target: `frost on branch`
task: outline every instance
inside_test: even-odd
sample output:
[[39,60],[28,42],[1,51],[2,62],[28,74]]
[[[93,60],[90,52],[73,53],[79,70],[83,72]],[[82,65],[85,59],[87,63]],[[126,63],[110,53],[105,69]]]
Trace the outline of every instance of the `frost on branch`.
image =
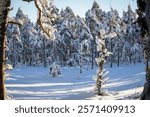
[[107,50],[105,43],[105,38],[110,37],[108,38],[113,37],[117,36],[116,35],[116,33],[112,31],[107,35],[106,36],[106,31],[102,28],[100,31],[100,36],[98,37],[96,37],[96,41],[98,56],[99,57],[95,58],[95,60],[98,66],[98,69],[96,73],[98,75],[94,76],[94,78],[92,79],[96,80],[95,94],[99,95],[103,95],[104,93],[103,88],[102,90],[102,85],[110,78],[105,78],[106,76],[109,72],[104,69],[103,71],[103,66],[106,61],[105,59],[111,54],[113,54]]
[[[53,11],[52,2],[54,1],[50,0],[50,2],[47,1],[49,0],[34,0],[36,8],[37,8],[38,15],[37,20],[37,22],[40,26],[44,34],[47,39],[54,38],[54,34],[53,34],[55,30],[54,29],[52,26],[52,23],[56,17],[56,15],[54,15]],[[50,6],[47,5],[49,4]]]
[[23,23],[22,21],[18,19],[19,20],[16,20],[12,18],[8,17],[7,22],[8,23],[19,25],[21,25],[22,27]]
[[96,37],[96,41],[97,47],[98,56],[99,57],[95,58],[95,60],[98,66],[98,68],[96,72],[96,75],[92,78],[96,81],[96,85],[94,91],[95,89],[95,94],[99,95],[103,95],[104,93],[102,87],[102,85],[110,78],[105,78],[105,77],[109,72],[104,69],[103,71],[103,65],[105,62],[106,57],[107,57],[111,54],[106,48],[105,41],[104,37],[105,39],[105,30],[101,29],[103,30],[100,30],[100,37]]
[[5,70],[12,70],[13,68],[10,64],[6,64],[5,66]]

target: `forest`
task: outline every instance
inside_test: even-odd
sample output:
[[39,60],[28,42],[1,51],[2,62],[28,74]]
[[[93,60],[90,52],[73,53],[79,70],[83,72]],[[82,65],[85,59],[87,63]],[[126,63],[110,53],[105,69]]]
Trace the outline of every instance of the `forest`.
[[20,27],[14,24],[9,24],[7,30],[7,50],[6,48],[7,63],[12,65],[14,67],[22,65],[33,66],[37,66],[42,65],[45,67],[50,65],[55,62],[62,66],[70,66],[70,67],[83,65],[88,65],[92,68],[96,63],[95,59],[98,55],[96,47],[97,46],[96,41],[96,36],[100,34],[99,30],[103,29],[106,34],[113,32],[117,34],[117,36],[112,38],[108,36],[105,40],[106,46],[109,52],[114,53],[110,57],[106,58],[106,63],[112,67],[115,65],[119,66],[121,64],[128,64],[133,63],[135,64],[143,61],[142,42],[140,35],[140,30],[137,23],[135,23],[136,19],[136,13],[132,11],[130,6],[128,6],[128,11],[123,11],[123,17],[120,17],[118,13],[115,9],[110,9],[112,10],[108,12],[102,11],[99,6],[96,2],[94,2],[92,8],[85,13],[85,19],[75,15],[70,7],[67,8],[59,12],[59,10],[52,4],[48,7],[51,9],[51,13],[56,17],[51,23],[47,21],[47,25],[53,25],[55,29],[53,36],[50,40],[49,37],[45,37],[42,33],[40,27],[35,23],[31,22],[27,15],[26,16],[20,8],[18,10],[14,19],[23,22],[23,25]]
[[[5,56],[6,60],[4,69],[0,68],[2,72],[5,68],[5,88],[6,92],[5,97],[7,99],[149,99],[147,84],[144,85],[146,76],[148,83],[149,73],[148,61],[149,45],[148,26],[142,27],[146,22],[147,14],[149,2],[141,0],[137,0],[138,9],[134,12],[129,4],[128,10],[123,12],[122,18],[116,9],[111,8],[108,12],[104,11],[96,1],[94,1],[92,7],[85,13],[85,17],[81,17],[75,14],[73,10],[69,6],[64,9],[60,10],[51,2],[48,4],[47,2],[35,3],[39,12],[39,19],[35,23],[31,21],[25,13],[19,8],[15,17],[11,18],[8,17],[8,22],[6,30],[5,49]],[[145,86],[143,91],[143,85]],[[24,0],[29,2],[28,0]]]

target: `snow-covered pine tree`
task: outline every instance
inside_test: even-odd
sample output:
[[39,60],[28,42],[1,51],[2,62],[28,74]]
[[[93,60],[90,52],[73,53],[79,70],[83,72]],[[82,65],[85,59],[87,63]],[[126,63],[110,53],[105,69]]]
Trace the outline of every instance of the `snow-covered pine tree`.
[[64,53],[64,49],[65,45],[63,42],[63,40],[61,36],[58,32],[59,31],[55,31],[54,33],[55,37],[55,40],[52,40],[51,43],[51,50],[49,50],[50,52],[49,58],[51,58],[51,63],[50,64],[54,63],[55,62],[60,65],[64,65],[64,58],[66,53]]
[[86,66],[84,65],[90,63],[91,59],[91,42],[93,39],[92,35],[91,34],[90,30],[87,26],[84,19],[79,17],[78,15],[75,21],[76,26],[75,29],[75,33],[74,33],[76,36],[75,42],[78,42],[73,45],[76,45],[76,49],[80,57],[79,63],[80,69],[80,74],[82,71],[82,66]]
[[[131,62],[136,63],[136,62],[140,62],[142,59],[141,54],[142,56],[142,51],[135,52],[135,44],[136,46],[136,50],[138,49],[139,51],[141,47],[142,49],[141,40],[139,38],[139,29],[136,23],[135,24],[136,18],[137,13],[136,15],[136,13],[132,11],[130,4],[128,7],[128,11],[126,13],[124,10],[123,15],[123,22],[125,22],[126,26],[126,33],[124,38],[126,39],[124,39],[123,52],[125,52],[121,54],[123,55],[122,57],[122,60],[127,63]],[[126,57],[130,58],[128,59],[123,58],[126,54]],[[128,48],[124,46],[128,45],[126,44],[127,42],[129,46],[128,47]],[[124,50],[126,48],[127,51]],[[127,60],[129,61],[126,61]]]
[[[79,17],[80,16],[75,16],[75,15],[70,7],[66,7],[66,9],[61,11],[59,18],[60,17],[57,21],[56,20],[55,26],[59,33],[61,38],[57,44],[57,46],[59,50],[59,54],[61,54],[61,60],[63,60],[64,65],[75,66],[80,64],[80,43],[84,40],[90,40],[92,37],[89,29],[85,23],[85,21],[84,19]],[[83,58],[86,58],[88,61],[89,55],[87,55]],[[58,46],[61,45],[60,47]]]
[[83,65],[82,64],[86,62],[87,65],[89,61],[90,63],[88,56],[90,53],[90,44],[91,46],[90,41],[86,40],[87,37],[85,35],[84,39],[85,37],[85,40],[82,40],[80,48],[80,54],[79,52],[80,56],[80,64],[79,62],[80,68],[80,73],[82,73],[82,67]]
[[102,29],[101,28],[99,37],[96,37],[96,41],[97,47],[98,57],[96,58],[95,59],[98,66],[97,72],[96,76],[93,77],[94,80],[96,80],[95,94],[100,95],[104,95],[104,92],[102,88],[103,83],[104,83],[110,78],[105,78],[105,77],[107,74],[109,72],[104,69],[103,70],[103,66],[106,61],[105,59],[111,54],[107,49],[105,43],[105,41],[106,37],[107,37],[104,29]]
[[70,7],[66,7],[66,9],[61,11],[61,15],[60,13],[61,19],[60,18],[61,22],[59,25],[56,25],[61,27],[58,27],[58,31],[62,38],[62,42],[64,43],[62,49],[65,54],[64,53],[64,57],[63,59],[65,63],[71,66],[74,64],[74,61],[70,61],[71,57],[72,57],[73,47],[73,43],[72,43],[74,39],[72,29],[73,31],[74,25],[71,24],[75,22],[75,16],[71,8]]
[[9,32],[7,39],[7,52],[6,50],[7,63],[11,64],[13,67],[14,67],[20,64],[22,59],[21,53],[22,53],[23,46],[20,38],[20,31],[19,27],[13,24],[11,24],[6,28],[10,31]]
[[100,21],[101,21],[103,17],[102,16],[103,12],[100,8],[97,2],[95,1],[94,1],[91,9],[87,11],[85,15],[86,25],[88,26],[93,37],[93,40],[91,40],[91,66],[92,70],[95,62],[95,61],[94,59],[97,53],[96,50],[96,45],[95,41],[96,39],[96,35],[98,35],[100,28]]
[[53,76],[51,77],[56,77],[61,74],[60,66],[55,62],[49,67],[49,74]]
[[30,65],[31,67],[32,63],[32,54],[33,56],[32,52],[33,54],[32,50],[34,50],[36,39],[36,33],[34,28],[32,27],[34,26],[32,22],[31,24],[31,22],[27,17],[27,19],[24,23],[24,24],[21,28],[21,38],[23,45],[23,53],[22,51],[23,64],[28,65]]
[[120,58],[119,60],[120,56],[120,49],[121,49],[118,45],[118,44],[121,45],[121,38],[122,34],[121,30],[122,32],[121,25],[121,18],[120,18],[117,10],[111,8],[111,12],[110,10],[105,16],[105,21],[107,25],[106,24],[105,29],[108,35],[109,32],[110,34],[109,33],[108,38],[106,40],[107,48],[110,49],[108,50],[114,54],[110,55],[109,59],[107,59],[107,62],[110,63],[110,67],[114,66],[113,65],[113,63],[117,63],[119,66],[120,60],[119,62]]

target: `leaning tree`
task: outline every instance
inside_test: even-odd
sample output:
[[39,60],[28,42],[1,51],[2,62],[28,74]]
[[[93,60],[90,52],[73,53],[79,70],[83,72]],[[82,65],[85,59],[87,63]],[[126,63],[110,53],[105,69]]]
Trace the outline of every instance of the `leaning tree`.
[[[5,46],[6,40],[6,30],[8,23],[18,24],[21,25],[21,22],[17,21],[16,21],[12,19],[8,16],[9,11],[13,9],[10,8],[11,2],[11,0],[0,0],[0,100],[4,100],[5,98],[5,92],[4,88],[5,90],[4,83],[4,73],[5,57],[5,52],[6,44]],[[50,25],[46,25],[45,18],[50,18],[48,19],[52,20],[54,19],[54,15],[50,13],[52,12],[52,11],[48,9],[48,5],[50,1],[51,2],[54,0],[21,0],[27,2],[31,2],[33,1],[37,9],[38,13],[37,23],[39,24],[42,30],[44,35],[47,37],[53,37],[53,32],[54,30],[52,26]]]
[[139,17],[138,17],[137,21],[140,27],[141,31],[141,36],[143,40],[144,48],[144,57],[146,68],[145,66],[146,76],[146,81],[144,85],[144,89],[141,95],[141,99],[144,100],[150,100],[150,70],[149,66],[150,50],[150,0],[137,0],[137,7],[138,5],[137,13]]

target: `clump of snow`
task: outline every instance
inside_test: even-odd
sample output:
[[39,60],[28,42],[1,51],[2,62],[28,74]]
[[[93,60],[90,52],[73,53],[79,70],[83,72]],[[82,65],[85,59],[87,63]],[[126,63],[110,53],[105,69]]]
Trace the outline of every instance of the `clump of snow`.
[[10,64],[6,64],[5,66],[5,70],[12,70],[13,68]]
[[53,76],[51,77],[56,77],[61,74],[60,67],[58,64],[57,65],[55,61],[49,68],[49,74]]

